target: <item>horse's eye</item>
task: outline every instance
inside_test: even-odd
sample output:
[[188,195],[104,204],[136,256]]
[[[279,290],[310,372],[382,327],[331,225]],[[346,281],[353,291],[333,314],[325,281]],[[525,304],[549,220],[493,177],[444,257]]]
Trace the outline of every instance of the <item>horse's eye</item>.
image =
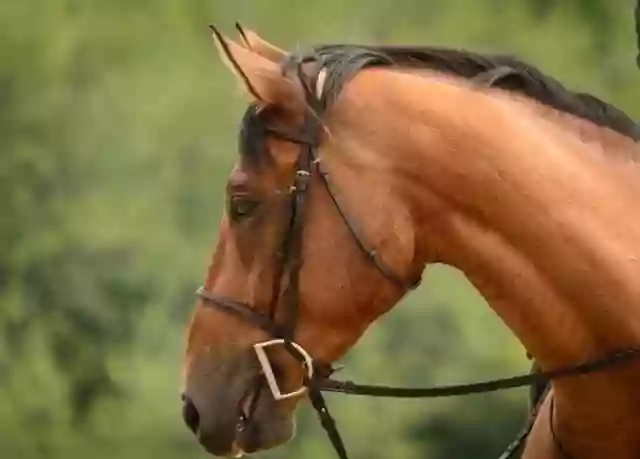
[[241,220],[247,217],[258,207],[259,203],[258,201],[250,199],[244,196],[234,196],[229,201],[229,214],[231,219],[236,222]]

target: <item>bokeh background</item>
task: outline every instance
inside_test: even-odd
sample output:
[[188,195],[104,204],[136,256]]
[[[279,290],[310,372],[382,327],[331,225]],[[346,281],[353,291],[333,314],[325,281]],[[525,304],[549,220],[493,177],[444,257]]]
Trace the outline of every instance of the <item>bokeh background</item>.
[[[224,181],[235,158],[236,128],[246,103],[234,80],[217,59],[206,25],[213,21],[231,34],[237,19],[283,48],[292,49],[321,42],[350,42],[442,45],[518,55],[575,89],[595,94],[640,118],[640,73],[634,64],[633,0],[231,0],[0,0],[0,458],[186,459],[207,457],[181,422],[179,394],[184,334],[194,302],[193,291],[203,280],[222,208]],[[423,286],[375,326],[346,360],[343,377],[388,384],[415,385],[471,381],[529,370],[524,351],[461,274],[444,267],[430,270]],[[517,431],[527,412],[527,390],[516,390],[505,393],[423,401],[379,400],[332,395],[328,397],[353,459],[416,457],[431,459],[495,458]],[[263,456],[267,458],[328,458],[334,456],[310,409],[301,409],[299,435],[289,446]]]

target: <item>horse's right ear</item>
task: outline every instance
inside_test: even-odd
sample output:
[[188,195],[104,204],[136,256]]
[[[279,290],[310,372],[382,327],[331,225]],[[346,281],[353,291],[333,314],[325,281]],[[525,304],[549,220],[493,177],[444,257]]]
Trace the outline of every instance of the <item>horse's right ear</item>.
[[213,32],[214,41],[221,57],[226,66],[234,73],[244,89],[254,103],[263,106],[274,106],[286,112],[304,110],[305,106],[304,94],[299,82],[290,79],[282,71],[280,65],[254,51],[243,46],[223,36],[215,26],[209,26]]

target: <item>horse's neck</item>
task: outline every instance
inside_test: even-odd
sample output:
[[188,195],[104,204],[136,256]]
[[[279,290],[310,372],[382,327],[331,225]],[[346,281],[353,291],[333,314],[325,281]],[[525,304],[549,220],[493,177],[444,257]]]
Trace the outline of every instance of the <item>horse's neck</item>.
[[[391,74],[386,81],[381,73],[369,72],[361,80],[360,89],[389,87],[388,91],[379,91],[378,109],[362,115],[361,123],[374,122],[375,113],[384,113],[384,135],[372,139],[380,153],[379,161],[395,159],[394,169],[412,189],[408,194],[418,215],[417,237],[426,249],[426,261],[443,261],[462,270],[545,369],[580,362],[615,349],[640,344],[640,216],[636,210],[640,199],[640,175],[633,162],[623,159],[640,153],[637,144],[620,140],[615,147],[620,154],[609,156],[593,136],[578,135],[558,117],[552,121],[540,116],[540,107],[500,96],[488,95],[446,81],[427,83],[410,75]],[[640,399],[637,392],[638,372],[624,370],[555,385],[561,428],[577,450],[603,451],[600,437],[590,435],[616,424],[622,433],[616,451],[638,451],[640,445],[630,433],[640,428]],[[593,423],[594,416],[599,417],[600,427]]]
[[380,152],[380,161],[395,161],[394,169],[411,183],[413,196],[435,195],[440,201],[437,218],[431,215],[433,199],[415,199],[421,225],[419,234],[434,259],[459,267],[491,303],[494,309],[545,367],[575,361],[605,349],[640,341],[640,226],[640,217],[636,211],[640,195],[640,180],[633,163],[623,164],[621,160],[604,154],[596,143],[588,144],[554,120],[550,121],[537,115],[540,108],[505,96],[487,95],[444,79],[428,82],[416,76],[375,72],[365,72],[357,88],[389,88],[378,92],[378,99],[367,103],[381,106],[360,115],[374,122],[375,113],[384,113],[384,135],[371,139]]

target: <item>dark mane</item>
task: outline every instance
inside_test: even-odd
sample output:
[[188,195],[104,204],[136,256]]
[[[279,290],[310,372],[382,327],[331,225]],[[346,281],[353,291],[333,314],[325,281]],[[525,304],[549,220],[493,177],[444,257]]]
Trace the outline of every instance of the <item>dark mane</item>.
[[[636,141],[640,141],[640,126],[621,110],[591,95],[572,91],[566,88],[558,81],[514,57],[503,55],[485,55],[466,51],[431,47],[370,46],[342,45],[323,45],[316,47],[309,53],[293,55],[284,63],[284,68],[290,70],[301,62],[315,61],[319,67],[328,71],[326,88],[334,94],[327,95],[328,100],[320,101],[323,105],[329,103],[336,97],[344,83],[359,70],[368,66],[395,66],[409,68],[431,69],[470,79],[476,78],[479,74],[503,67],[509,69],[509,73],[495,82],[494,86],[526,96],[558,110],[609,128]],[[310,84],[316,79],[318,75],[314,75]]]
[[483,55],[465,51],[431,48],[379,47],[376,50],[389,56],[397,65],[433,69],[467,78],[473,78],[480,73],[504,66],[512,70],[510,74],[495,85],[501,88],[520,93],[563,112],[569,113],[599,125],[608,127],[637,141],[640,140],[640,126],[619,109],[589,94],[574,92],[564,87],[561,83],[530,65],[510,56],[502,55]]

